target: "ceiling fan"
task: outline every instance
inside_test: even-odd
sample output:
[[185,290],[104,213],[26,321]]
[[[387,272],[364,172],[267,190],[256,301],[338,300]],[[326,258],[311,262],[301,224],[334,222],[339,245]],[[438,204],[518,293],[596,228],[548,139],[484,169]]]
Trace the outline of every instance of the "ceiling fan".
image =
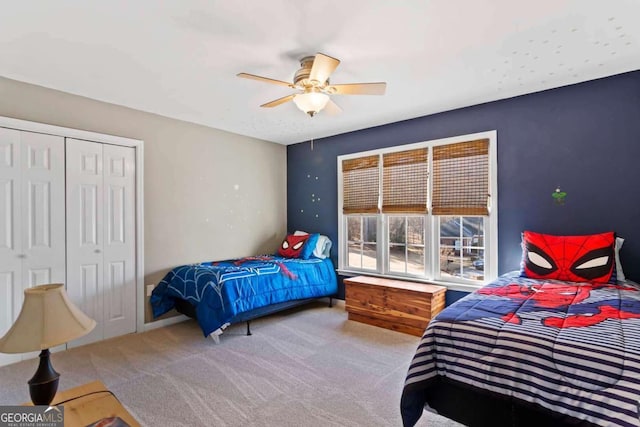
[[271,108],[292,100],[298,108],[312,117],[327,106],[336,113],[342,110],[330,99],[330,95],[384,95],[386,88],[386,82],[337,84],[330,84],[329,77],[341,62],[337,59],[318,52],[315,56],[306,56],[300,60],[301,68],[296,71],[292,83],[245,73],[238,73],[238,77],[256,80],[288,87],[300,91],[261,105],[261,107]]

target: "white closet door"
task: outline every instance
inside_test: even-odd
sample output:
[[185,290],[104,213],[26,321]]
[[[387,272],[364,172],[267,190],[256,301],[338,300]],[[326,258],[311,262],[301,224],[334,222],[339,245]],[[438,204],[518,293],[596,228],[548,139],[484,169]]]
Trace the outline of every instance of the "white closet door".
[[104,168],[104,213],[106,221],[104,231],[104,338],[108,338],[134,332],[136,328],[135,248],[135,153],[133,148],[105,144],[103,148]]
[[[4,335],[10,328],[17,316],[21,307],[23,289],[22,282],[22,241],[20,234],[22,223],[20,200],[21,175],[20,160],[20,132],[3,128],[0,128],[0,337]],[[21,354],[0,354],[0,366],[21,360]]]
[[[22,305],[24,289],[41,284],[65,282],[65,204],[64,181],[64,138],[55,136],[1,128],[0,133],[0,219],[2,230],[0,234],[0,293],[7,298],[2,298],[0,319],[0,334],[6,332],[17,316]],[[37,356],[36,352],[16,356],[23,359]],[[12,356],[1,355],[0,364],[6,363]]]
[[133,148],[116,146],[71,139],[67,139],[67,220],[68,224],[67,241],[67,291],[70,297],[87,315],[96,320],[97,325],[93,332],[68,344],[72,347],[135,331],[136,324],[135,265],[135,160]]
[[22,215],[24,219],[22,233],[22,249],[25,256],[23,260],[23,282],[28,287],[49,283],[65,283],[65,192],[64,183],[65,175],[64,138],[56,136],[26,132],[21,132],[22,170]]
[[[22,269],[22,281],[25,288],[51,283],[65,283],[66,276],[65,253],[65,172],[64,137],[28,132],[21,132],[22,194],[22,250],[24,255]],[[21,355],[23,359],[38,357],[38,351]],[[64,344],[49,350],[58,351],[65,349]],[[20,296],[20,307],[24,297],[23,292]]]
[[78,140],[67,139],[66,147],[67,171],[67,292],[71,300],[86,314],[97,322],[93,332],[68,344],[71,347],[97,341],[102,339],[102,328],[103,308],[102,299],[103,277],[103,229],[104,225],[103,214],[103,161],[101,144]]

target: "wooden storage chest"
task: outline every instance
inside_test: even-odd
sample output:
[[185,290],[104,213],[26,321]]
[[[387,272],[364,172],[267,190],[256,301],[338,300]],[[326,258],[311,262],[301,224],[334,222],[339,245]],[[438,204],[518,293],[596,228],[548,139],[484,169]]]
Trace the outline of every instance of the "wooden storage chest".
[[418,336],[422,336],[430,320],[444,308],[446,287],[442,286],[383,278],[363,276],[359,276],[345,279],[345,306],[349,319],[368,324]]

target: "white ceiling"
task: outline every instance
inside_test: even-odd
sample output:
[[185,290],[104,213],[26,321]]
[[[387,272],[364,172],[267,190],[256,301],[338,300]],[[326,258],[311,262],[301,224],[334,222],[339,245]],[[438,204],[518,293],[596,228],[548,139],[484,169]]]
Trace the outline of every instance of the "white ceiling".
[[[283,144],[299,142],[620,73],[640,69],[640,0],[358,0],[334,1],[268,0],[40,0],[4,1],[0,15],[0,76]],[[343,61],[331,77],[331,83],[387,81],[387,93],[383,96],[333,96],[334,101],[344,110],[339,116],[322,112],[312,119],[300,111],[291,102],[269,110],[258,105],[292,93],[288,88],[235,77],[240,71],[291,82],[301,57],[323,52]]]

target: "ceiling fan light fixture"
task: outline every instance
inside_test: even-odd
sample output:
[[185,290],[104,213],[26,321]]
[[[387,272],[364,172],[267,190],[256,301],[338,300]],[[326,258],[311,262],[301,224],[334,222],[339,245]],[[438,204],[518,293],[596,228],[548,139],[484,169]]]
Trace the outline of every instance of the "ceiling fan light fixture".
[[299,109],[307,114],[312,117],[326,106],[329,100],[329,95],[319,92],[307,92],[300,94],[296,94],[293,99],[294,102]]

